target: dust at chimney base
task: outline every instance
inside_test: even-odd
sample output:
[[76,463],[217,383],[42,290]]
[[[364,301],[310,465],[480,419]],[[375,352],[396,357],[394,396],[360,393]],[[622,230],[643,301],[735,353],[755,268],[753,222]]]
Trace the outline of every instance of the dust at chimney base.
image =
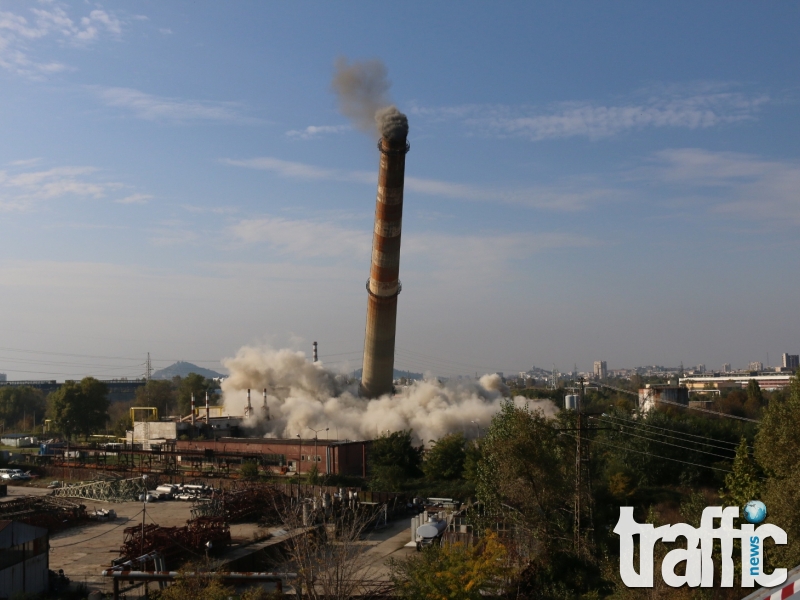
[[361,395],[370,398],[392,393],[397,306],[397,297],[401,289],[399,277],[400,250],[405,162],[405,155],[409,149],[405,135],[389,139],[384,136],[378,144],[381,153],[375,216],[371,272],[367,283],[368,301],[361,388]]

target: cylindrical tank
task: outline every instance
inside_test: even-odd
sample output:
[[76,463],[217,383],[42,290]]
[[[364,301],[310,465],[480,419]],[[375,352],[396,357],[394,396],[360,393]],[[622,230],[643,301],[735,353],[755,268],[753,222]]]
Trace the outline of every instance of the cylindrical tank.
[[447,525],[446,520],[438,519],[435,517],[431,517],[428,521],[417,528],[417,537],[425,539],[433,539],[439,536],[446,529]]
[[565,408],[575,410],[577,409],[578,399],[578,395],[565,395]]

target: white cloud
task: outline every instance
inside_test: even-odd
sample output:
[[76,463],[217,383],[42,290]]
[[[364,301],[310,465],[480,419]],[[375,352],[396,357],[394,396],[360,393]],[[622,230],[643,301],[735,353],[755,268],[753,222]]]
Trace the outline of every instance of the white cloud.
[[124,204],[144,204],[148,202],[154,196],[147,194],[136,193],[114,201],[115,203]]
[[656,153],[652,165],[633,173],[633,177],[641,179],[655,179],[678,188],[694,197],[704,193],[712,211],[718,214],[758,221],[769,221],[779,224],[796,226],[800,221],[800,162],[788,160],[768,160],[753,155],[731,152],[715,152],[694,148],[664,150]]
[[187,204],[182,204],[181,207],[185,210],[192,213],[196,213],[229,214],[238,212],[239,208],[232,206],[199,206]]
[[291,130],[286,132],[287,137],[302,139],[310,139],[318,137],[322,135],[340,133],[351,129],[351,127],[346,125],[339,125],[335,126],[309,126],[301,130]]
[[185,100],[173,98],[155,96],[135,89],[118,87],[109,88],[94,88],[102,101],[108,106],[125,109],[134,113],[137,117],[148,120],[172,120],[177,121],[200,120],[227,121],[244,120],[235,109],[235,104],[231,103]]
[[266,216],[261,218],[245,219],[229,227],[228,232],[237,240],[243,243],[266,243],[281,252],[298,258],[337,257],[345,257],[362,256],[369,253],[371,239],[369,230],[361,231],[344,227],[339,224],[325,221],[305,220],[296,220]]
[[[406,176],[404,188],[417,193],[460,200],[483,202],[495,202],[532,208],[571,211],[579,210],[598,202],[615,200],[624,196],[624,192],[610,188],[600,182],[585,177],[574,179],[568,183],[512,189],[485,187],[447,181]],[[221,159],[224,164],[269,171],[284,177],[312,180],[324,180],[361,183],[373,186],[377,184],[377,172],[349,171],[320,167],[268,157],[258,157],[243,160]]]
[[11,166],[20,167],[25,167],[32,166],[39,163],[41,160],[41,158],[32,158],[30,159],[26,159],[16,160],[9,163]]
[[658,93],[616,104],[576,101],[555,103],[548,106],[467,105],[448,107],[431,107],[411,106],[409,113],[435,121],[457,120],[467,127],[487,135],[506,137],[523,137],[534,141],[582,136],[592,139],[606,138],[629,131],[650,128],[674,128],[697,129],[754,119],[762,105],[769,101],[769,97],[763,94],[749,95],[728,90],[729,86],[720,85],[714,86],[695,86],[690,90],[680,88],[662,89]]
[[62,43],[73,45],[82,45],[97,40],[103,32],[118,39],[122,32],[122,22],[111,13],[100,9],[91,10],[88,15],[76,18],[70,16],[62,3],[50,3],[42,8],[30,8],[32,18],[6,11],[0,12],[0,67],[20,75],[38,79],[46,75],[66,70],[71,68],[60,62],[49,60],[41,60],[32,57],[35,53],[34,42],[46,38],[52,38]]
[[[452,234],[439,231],[403,233],[404,270],[447,273],[451,279],[455,273],[489,273],[506,268],[512,260],[517,260],[539,252],[561,248],[589,247],[599,243],[594,239],[571,233],[551,232]],[[275,250],[280,258],[289,262],[325,258],[346,262],[351,261],[354,266],[365,264],[371,252],[372,228],[355,229],[335,220],[295,219],[267,216],[243,219],[226,230],[240,244],[266,244]]]
[[[21,211],[28,210],[43,202],[65,198],[101,199],[126,186],[118,182],[104,180],[98,176],[98,169],[93,167],[67,166],[36,170],[24,170],[24,168],[36,165],[34,161],[15,161],[16,169],[0,170],[0,211]],[[144,194],[133,194],[119,201],[125,203],[143,202],[150,197]]]
[[169,28],[159,28],[159,32],[163,35],[172,35],[173,33],[173,31]]

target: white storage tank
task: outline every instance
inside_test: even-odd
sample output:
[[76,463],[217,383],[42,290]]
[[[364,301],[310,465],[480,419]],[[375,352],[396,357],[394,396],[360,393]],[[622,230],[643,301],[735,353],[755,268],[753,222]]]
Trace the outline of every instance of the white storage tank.
[[565,409],[570,409],[575,410],[577,409],[578,401],[579,396],[575,395],[565,395]]

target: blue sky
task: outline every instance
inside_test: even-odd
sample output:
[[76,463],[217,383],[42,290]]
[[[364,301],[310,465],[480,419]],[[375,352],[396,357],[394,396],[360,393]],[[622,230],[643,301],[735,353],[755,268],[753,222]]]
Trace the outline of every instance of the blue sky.
[[157,367],[182,358],[213,368],[246,343],[308,350],[317,339],[324,362],[344,370],[360,368],[378,155],[373,140],[356,130],[339,114],[330,83],[336,58],[383,60],[388,70],[392,98],[410,119],[396,366],[443,375],[547,367],[590,369],[592,360],[607,360],[610,369],[647,364],[737,366],[800,351],[797,311],[800,208],[799,7],[794,3],[442,3],[114,2],[0,2],[0,371],[14,379],[138,375],[149,350]]

